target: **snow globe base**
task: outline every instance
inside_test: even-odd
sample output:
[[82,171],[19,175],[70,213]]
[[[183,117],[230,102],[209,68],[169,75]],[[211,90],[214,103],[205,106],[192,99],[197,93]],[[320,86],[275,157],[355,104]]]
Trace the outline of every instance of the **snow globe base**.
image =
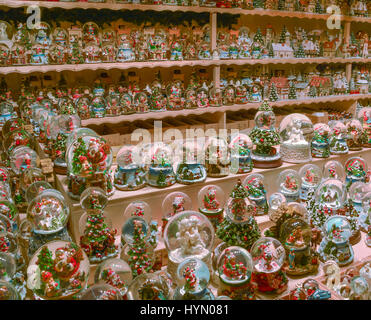
[[[230,171],[233,173],[242,174],[251,172],[253,168],[253,165],[252,160],[250,155],[246,156],[233,156],[232,154],[231,158],[231,162]],[[237,168],[232,164],[236,163],[238,166]]]
[[215,300],[215,296],[213,294],[210,290],[211,289],[206,288],[200,292],[196,294],[188,292],[186,292],[180,288],[176,288],[175,292],[174,293],[173,300]]
[[55,160],[54,161],[54,171],[56,174],[65,175],[67,174],[67,166],[66,162],[61,159],[57,159]]
[[271,273],[258,272],[254,272],[253,274],[252,281],[256,282],[258,287],[258,291],[265,293],[279,294],[283,292],[287,289],[288,285],[288,280],[285,273],[281,270],[279,270],[279,271]]
[[219,282],[218,289],[217,294],[218,292],[218,296],[227,296],[234,300],[256,300],[255,287],[251,284],[250,280],[244,284],[236,286],[232,286],[227,284],[222,281]]
[[353,262],[354,257],[354,253],[353,249],[351,245],[347,243],[339,244],[335,244],[331,242],[324,238],[321,242],[318,251],[320,259],[323,263],[329,260],[335,260],[340,267],[346,266]]
[[253,163],[254,168],[264,168],[262,169],[269,168],[273,168],[280,167],[282,164],[282,160],[280,156],[281,155],[277,153],[275,156],[263,156],[252,153],[252,156],[251,156]]
[[328,158],[330,155],[330,151],[329,144],[327,143],[321,143],[314,141],[312,141],[311,148],[311,154],[313,158]]
[[175,175],[172,167],[171,166],[169,167],[150,167],[149,169],[147,183],[151,186],[161,188],[167,187],[173,185],[176,181]]
[[216,178],[228,176],[230,172],[229,171],[229,166],[223,166],[219,164],[214,164],[206,163],[206,169],[208,178],[209,177]]
[[189,184],[200,183],[205,181],[207,176],[206,171],[203,165],[195,163],[191,164],[185,163],[181,163],[178,167],[176,174],[176,179],[178,183],[189,185]]
[[311,150],[307,145],[303,145],[303,146],[299,148],[296,144],[293,148],[291,144],[285,145],[287,144],[282,144],[280,148],[280,152],[282,160],[282,161],[290,163],[303,163],[310,162],[311,160]]
[[120,167],[116,169],[114,176],[114,185],[116,189],[123,191],[132,191],[140,189],[146,186],[146,182],[144,178],[144,172],[141,168],[137,167],[129,168],[122,168]]

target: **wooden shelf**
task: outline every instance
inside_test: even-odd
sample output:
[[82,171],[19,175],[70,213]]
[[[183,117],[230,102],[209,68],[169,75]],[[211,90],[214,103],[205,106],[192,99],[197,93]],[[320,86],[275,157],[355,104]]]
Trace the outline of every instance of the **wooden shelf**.
[[[127,115],[123,115],[112,117],[94,118],[82,120],[82,126],[112,124],[116,124],[124,122],[131,122],[139,120],[147,120],[151,119],[155,120],[178,117],[181,116],[197,115],[215,113],[220,113],[230,111],[234,111],[256,109],[262,104],[260,103],[236,104],[228,106],[214,107],[191,109],[185,109],[177,111],[150,112],[146,113],[139,113]],[[323,103],[332,103],[348,101],[353,101],[367,99],[371,99],[371,93],[369,94],[339,95],[314,98],[291,100],[285,100],[269,103],[273,107],[278,107],[298,105],[307,105]]]
[[[306,19],[327,20],[330,15],[328,14],[321,14],[301,12],[295,12],[275,10],[271,10],[257,9],[249,10],[237,8],[221,8],[211,7],[189,6],[154,5],[136,4],[124,4],[105,2],[107,3],[79,2],[65,2],[35,1],[13,0],[0,0],[0,6],[4,6],[14,8],[18,8],[33,5],[45,8],[81,9],[99,9],[122,10],[135,10],[146,11],[150,10],[157,11],[170,11],[174,12],[179,11],[183,12],[206,13],[225,13],[237,15],[256,16],[278,17],[289,18]],[[341,15],[341,20],[349,22],[371,23],[371,17],[360,17]]]
[[39,72],[43,73],[50,72],[61,72],[66,71],[77,72],[87,70],[91,70],[132,69],[154,68],[191,67],[197,66],[201,67],[229,65],[254,65],[259,64],[263,65],[272,64],[334,64],[361,63],[371,63],[371,58],[325,58],[303,58],[281,59],[245,59],[209,60],[194,60],[172,61],[158,61],[130,62],[120,63],[116,62],[112,63],[95,63],[75,64],[53,65],[34,65],[18,66],[0,67],[0,74],[5,74],[3,75],[14,73],[27,74],[35,72]]

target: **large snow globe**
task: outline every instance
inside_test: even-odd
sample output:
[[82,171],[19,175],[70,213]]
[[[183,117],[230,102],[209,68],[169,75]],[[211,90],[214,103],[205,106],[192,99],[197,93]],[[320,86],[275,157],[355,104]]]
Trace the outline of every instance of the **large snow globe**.
[[248,174],[243,182],[243,183],[248,193],[248,198],[255,203],[256,207],[256,215],[263,215],[268,213],[268,205],[266,195],[266,190],[264,184],[264,176],[261,174]]
[[324,239],[322,241],[318,250],[320,257],[323,262],[330,260],[335,260],[339,266],[344,266],[351,263],[354,257],[354,253],[352,247],[349,242],[349,239],[352,235],[352,229],[348,219],[345,217],[336,215],[328,218],[323,226]]
[[285,170],[284,170],[279,174],[277,182],[278,182],[278,191],[284,195],[287,201],[287,203],[299,201],[299,196],[301,185],[301,180],[299,175],[297,171],[292,169],[287,169]]
[[228,145],[226,140],[220,137],[213,136],[209,138],[205,144],[204,150],[205,158],[205,165],[208,177],[217,177],[215,178],[227,176],[229,173],[230,155]]
[[346,176],[345,182],[348,189],[354,182],[359,182],[357,181],[365,182],[366,175],[368,170],[368,167],[366,162],[363,158],[359,157],[352,157],[347,160],[344,165]]
[[197,183],[205,181],[207,175],[205,167],[202,165],[203,161],[202,149],[197,141],[189,139],[183,143],[182,152],[182,159],[177,167],[176,173],[176,177],[178,182],[184,184],[190,184]]
[[173,216],[168,222],[164,231],[164,239],[165,245],[168,251],[168,273],[174,277],[179,264],[187,258],[191,257],[200,259],[208,265],[211,261],[211,252],[214,240],[215,231],[210,221],[203,214],[193,211],[183,211]]
[[313,192],[314,192],[320,183],[322,178],[322,174],[321,170],[317,165],[313,164],[307,164],[300,168],[299,173],[301,179],[300,198],[301,200],[306,201],[308,198],[308,193]]
[[218,295],[228,296],[233,299],[240,300],[251,300],[255,298],[255,287],[251,282],[253,270],[253,261],[249,252],[241,247],[235,246],[231,246],[223,250],[218,258],[218,262],[217,265],[220,282],[218,288]]
[[344,182],[345,178],[345,171],[343,166],[339,161],[333,160],[331,160],[326,162],[323,168],[323,179],[331,178],[332,179],[337,179],[343,182]]
[[313,125],[314,134],[311,143],[311,151],[312,157],[317,158],[328,158],[330,155],[329,142],[329,138],[331,130],[329,126],[327,124],[321,123],[317,123]]
[[136,190],[144,187],[146,183],[146,178],[145,180],[146,173],[143,162],[143,157],[142,150],[136,146],[130,145],[124,145],[118,152],[116,158],[117,163],[117,167],[114,174],[114,184],[117,189],[125,191],[132,190]]
[[215,298],[211,291],[207,288],[210,278],[210,273],[207,265],[203,261],[196,258],[187,258],[178,266],[177,273],[178,285],[175,291],[173,296],[173,300],[214,300]]
[[[144,146],[144,150],[143,151],[145,159],[145,164],[149,166],[148,168],[147,183],[151,186],[163,188],[173,185],[176,181],[175,174],[173,168],[173,152],[169,145],[161,142],[157,142],[152,144],[148,146]],[[147,151],[145,150],[147,147]]]
[[313,125],[311,121],[307,116],[298,113],[294,113],[287,116],[281,121],[279,129],[281,140],[280,152],[283,161],[287,162],[296,163],[300,163],[307,162],[311,161],[311,142],[313,134]]
[[343,184],[340,180],[334,179],[326,179],[319,185],[315,193],[315,198],[317,204],[330,210],[329,214],[335,213],[342,208],[346,199],[346,191]]
[[223,218],[223,214],[225,202],[225,194],[223,190],[219,186],[215,185],[209,185],[202,187],[198,194],[198,201],[199,211],[205,215],[211,222],[216,229],[218,224],[222,222]]
[[256,241],[253,245],[250,252],[253,260],[254,270],[254,276],[253,280],[257,283],[259,292],[269,292],[280,293],[286,290],[288,280],[286,275],[282,268],[286,257],[285,250],[281,242],[273,238],[267,237],[263,237]]
[[229,146],[231,154],[231,164],[230,169],[231,173],[246,173],[252,171],[253,166],[250,149],[252,149],[252,142],[249,136],[241,133],[232,137]]

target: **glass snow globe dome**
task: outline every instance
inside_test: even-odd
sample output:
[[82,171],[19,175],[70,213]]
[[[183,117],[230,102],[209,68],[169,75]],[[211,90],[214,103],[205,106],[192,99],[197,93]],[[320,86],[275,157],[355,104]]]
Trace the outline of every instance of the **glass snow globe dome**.
[[285,196],[288,203],[297,201],[299,197],[299,193],[301,186],[301,180],[299,175],[297,171],[292,169],[286,169],[281,172],[278,177],[277,184],[278,182],[278,188],[279,192],[283,194]]
[[253,147],[252,141],[249,136],[245,134],[239,133],[231,137],[231,141],[229,145],[231,156],[231,164],[230,168],[232,173],[243,173],[250,172],[253,167],[251,156],[251,151]]
[[35,143],[34,139],[30,133],[23,129],[17,129],[19,130],[12,131],[7,134],[4,138],[3,143],[3,147],[9,155],[16,147],[22,146],[26,146],[31,148],[35,148]]
[[66,154],[67,171],[71,174],[81,177],[90,177],[92,173],[106,173],[112,165],[113,155],[112,149],[107,143],[104,138],[94,135],[83,135],[74,140],[68,148]]
[[371,191],[371,187],[370,185],[360,181],[352,184],[350,188],[349,187],[348,197],[357,211],[360,212],[362,211],[362,200],[365,195],[369,192]]
[[198,193],[198,204],[200,212],[206,215],[214,215],[223,212],[225,204],[225,194],[223,190],[219,186],[215,185],[207,185],[202,188]]
[[311,143],[314,131],[312,122],[307,116],[298,113],[294,113],[286,116],[280,123],[279,132],[281,139],[280,153],[283,161],[287,162],[296,163],[309,162],[311,159]]
[[301,187],[305,186],[309,188],[315,188],[318,186],[322,179],[322,174],[321,170],[317,165],[313,164],[307,164],[300,168],[299,173],[301,180]]
[[5,101],[0,103],[0,126],[4,124],[5,122],[13,117],[17,117],[17,114],[15,113],[13,105],[10,103]]
[[40,181],[46,181],[46,177],[45,175],[40,168],[36,167],[31,167],[29,168],[28,168],[23,171],[20,179],[21,185],[22,190],[25,191],[29,186],[35,182]]
[[253,269],[253,261],[251,256],[249,252],[241,247],[235,246],[231,246],[223,250],[218,259],[218,272],[220,280],[224,283],[234,286],[240,286],[246,283],[250,282]]
[[68,136],[66,142],[66,149],[67,151],[69,147],[77,138],[82,137],[87,135],[90,136],[97,136],[98,138],[98,134],[93,130],[89,128],[83,127],[79,127],[81,128],[75,128]]
[[205,165],[208,177],[223,177],[229,174],[230,154],[227,141],[221,137],[211,136],[206,142],[204,146],[205,161]]
[[279,236],[280,241],[284,246],[288,250],[294,249],[295,250],[301,250],[305,249],[309,247],[311,242],[312,233],[310,225],[307,222],[300,218],[290,218],[285,221],[281,226]]
[[8,218],[9,220],[14,222],[18,220],[19,213],[17,208],[13,202],[3,199],[5,200],[0,200],[0,216],[4,216]]
[[280,208],[281,205],[286,204],[286,200],[285,196],[281,193],[279,192],[275,192],[269,197],[268,201],[269,209],[269,213],[272,213],[276,211]]
[[80,204],[86,213],[90,214],[101,213],[104,209],[108,203],[108,199],[106,194],[104,190],[98,187],[90,187],[86,189],[85,189],[80,196]]
[[163,217],[162,215],[163,227],[163,232],[164,230],[166,225],[170,218],[180,212],[192,210],[192,201],[190,197],[186,194],[182,192],[172,192],[166,196],[162,203],[162,209]]
[[128,293],[127,294],[128,300],[169,300],[172,292],[171,287],[171,283],[169,279],[165,273],[161,272],[150,273],[142,274],[136,277],[131,283],[128,289]]
[[108,284],[112,286],[117,289],[122,297],[125,297],[129,286],[133,278],[132,272],[130,267],[127,262],[121,259],[117,258],[112,258],[107,260],[106,260],[99,264],[95,272],[94,279],[95,283],[100,284]]
[[345,162],[344,167],[345,169],[347,186],[350,187],[351,184],[358,181],[365,181],[366,173],[367,175],[368,167],[366,161],[361,157],[351,157]]
[[0,183],[3,182],[9,184],[10,182],[10,174],[9,170],[5,167],[0,166]]
[[255,271],[261,273],[273,273],[279,271],[284,263],[286,255],[285,250],[280,241],[276,239],[269,237],[262,237],[255,242],[252,247],[250,252],[252,257]]
[[124,212],[124,219],[126,220],[131,218],[132,217],[139,217],[143,219],[149,224],[152,219],[152,212],[151,208],[147,202],[143,201],[132,201],[127,207]]
[[345,178],[345,170],[342,164],[338,161],[334,160],[331,160],[326,162],[323,168],[323,179],[331,178],[332,179],[337,179],[343,182],[344,182]]
[[61,114],[53,117],[52,118],[50,122],[50,137],[52,140],[56,140],[59,133],[60,134],[67,135],[69,134],[76,129],[81,127],[81,121],[78,115]]
[[10,154],[10,161],[11,167],[13,171],[16,175],[21,175],[23,171],[32,167],[38,167],[40,161],[38,156],[36,152],[32,149],[26,146],[19,146],[12,150]]
[[176,292],[176,296],[177,294],[183,295],[189,293],[196,295],[203,292],[207,287],[210,280],[210,274],[209,270],[207,266],[203,261],[196,258],[187,258],[178,266],[177,273],[178,289],[180,293]]
[[141,217],[137,216],[133,216],[126,221],[123,226],[122,229],[121,239],[122,243],[125,243],[130,245],[134,243],[135,242],[135,238],[138,234],[142,239],[146,240],[150,235],[150,228],[147,222]]
[[61,230],[66,227],[68,220],[70,212],[69,207],[62,194],[58,191],[54,189],[46,189],[36,196],[29,204],[27,210],[27,219],[31,222],[34,233],[41,234],[48,234],[55,233]]
[[19,297],[17,289],[9,282],[8,281],[0,280],[0,301],[3,300],[20,300]]
[[28,203],[31,201],[38,195],[42,192],[47,189],[54,189],[51,185],[51,184],[45,181],[37,181],[29,185],[25,191],[25,198]]
[[344,184],[340,180],[334,179],[326,179],[320,184],[316,191],[315,195],[316,203],[326,207],[333,210],[337,210],[342,208],[346,199],[346,195],[347,195]]
[[173,216],[168,222],[164,231],[164,239],[165,245],[168,251],[169,260],[175,263],[180,263],[185,259],[192,256],[193,257],[198,258],[204,261],[210,257],[213,244],[215,231],[211,223],[206,216],[195,211],[183,211]]
[[24,120],[20,118],[12,118],[14,119],[10,119],[5,122],[2,128],[2,136],[4,137],[10,132],[20,129],[24,129],[24,128],[26,124]]
[[112,286],[107,284],[94,284],[87,289],[79,295],[79,300],[122,300],[121,294],[120,294],[119,290]]
[[352,235],[352,229],[350,224],[347,218],[343,216],[335,215],[337,216],[332,216],[327,219],[323,226],[323,231],[326,238],[331,240],[333,243],[338,244],[342,244],[348,242],[349,239]]
[[10,281],[12,279],[16,272],[16,262],[15,258],[11,254],[3,252],[0,252],[0,270],[2,271],[0,274],[0,280],[6,281]]

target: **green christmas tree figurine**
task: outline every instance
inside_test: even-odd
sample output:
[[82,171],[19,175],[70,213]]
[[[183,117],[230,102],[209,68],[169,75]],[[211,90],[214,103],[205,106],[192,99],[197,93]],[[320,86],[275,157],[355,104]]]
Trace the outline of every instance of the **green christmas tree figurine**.
[[306,58],[306,55],[302,45],[302,43],[300,43],[298,49],[295,54],[295,57],[298,58]]
[[40,271],[46,271],[53,272],[54,268],[54,262],[53,258],[52,253],[48,248],[47,246],[44,246],[39,253],[37,263],[40,269]]
[[269,53],[268,54],[269,58],[274,58],[274,52],[272,43],[269,43],[268,46]]
[[287,29],[285,25],[284,25],[282,30],[281,33],[279,41],[279,43],[285,43],[286,39],[286,37]]
[[261,44],[262,46],[264,43],[264,42],[262,34],[260,28],[258,28],[256,34],[254,36],[254,42],[257,42]]
[[285,6],[286,8],[285,4],[285,0],[279,0],[278,3],[278,10],[284,10],[286,9]]
[[319,0],[316,1],[315,9],[315,13],[320,14],[324,13],[323,12],[322,5],[321,6],[321,1]]
[[296,89],[294,84],[291,80],[290,85],[288,98],[293,100],[297,99]]
[[278,94],[277,93],[277,89],[274,83],[272,83],[270,91],[269,100],[269,101],[274,102],[279,100]]

